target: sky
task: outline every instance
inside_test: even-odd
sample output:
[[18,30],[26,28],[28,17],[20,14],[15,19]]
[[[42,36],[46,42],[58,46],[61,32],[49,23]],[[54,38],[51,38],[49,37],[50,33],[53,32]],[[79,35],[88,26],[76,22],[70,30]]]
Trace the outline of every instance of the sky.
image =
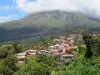
[[29,14],[36,12],[52,10],[61,10],[71,12],[81,12],[87,15],[92,16],[99,18],[100,14],[100,0],[0,0],[0,22],[4,22],[8,21],[15,20],[22,18]]

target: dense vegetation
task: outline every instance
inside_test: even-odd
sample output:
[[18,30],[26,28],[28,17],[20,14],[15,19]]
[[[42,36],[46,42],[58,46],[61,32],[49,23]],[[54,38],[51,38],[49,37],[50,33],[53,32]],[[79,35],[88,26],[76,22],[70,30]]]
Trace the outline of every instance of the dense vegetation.
[[[28,56],[24,59],[17,59],[14,55],[14,54],[25,51],[27,49],[31,48],[40,49],[44,49],[45,47],[45,49],[50,45],[48,44],[53,44],[54,42],[52,41],[54,37],[52,37],[49,39],[43,40],[45,39],[41,39],[41,41],[37,43],[30,45],[25,45],[17,43],[11,43],[7,45],[1,45],[0,48],[0,74],[3,75],[99,75],[100,73],[100,49],[99,51],[100,44],[100,40],[99,35],[94,35],[96,36],[85,34],[83,37],[84,42],[81,43],[83,44],[84,43],[86,45],[86,48],[80,45],[82,44],[80,43],[81,44],[77,43],[75,43],[79,45],[79,50],[78,54],[75,57],[74,61],[73,61],[70,63],[66,63],[62,65],[59,64],[59,58],[57,57],[52,56],[48,55],[35,55],[31,56],[31,55]],[[22,60],[26,63],[22,64],[18,64],[17,62],[18,60]]]

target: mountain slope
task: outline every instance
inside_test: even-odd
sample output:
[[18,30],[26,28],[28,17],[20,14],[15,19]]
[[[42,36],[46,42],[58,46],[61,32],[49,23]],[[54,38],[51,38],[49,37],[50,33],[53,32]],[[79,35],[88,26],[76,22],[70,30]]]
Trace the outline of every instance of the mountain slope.
[[[81,26],[86,25],[84,26],[89,25],[89,27],[91,28],[93,25],[94,28],[94,24],[96,26],[100,26],[100,23],[96,21],[94,21],[90,19],[86,16],[80,13],[74,13],[62,11],[56,10],[57,11],[52,11],[40,12],[31,14],[22,19],[15,21],[5,23],[1,24],[0,23],[1,27],[11,29],[15,29],[25,27],[29,26],[28,27],[32,26],[30,27],[35,27],[33,26],[38,27],[42,26],[51,27],[51,28],[54,27],[59,27],[66,26],[70,24],[70,26]],[[91,27],[90,25],[92,25]]]
[[57,10],[53,11],[47,11],[34,13],[27,16],[26,17],[19,20],[7,22],[5,23],[1,23],[0,26],[1,27],[0,30],[3,30],[4,28],[4,32],[3,34],[1,33],[2,38],[3,36],[6,37],[12,37],[23,36],[21,35],[26,36],[30,34],[32,34],[36,35],[35,34],[54,33],[60,33],[68,31],[74,31],[74,29],[78,30],[79,29],[94,29],[100,27],[100,22],[97,18],[97,20],[92,18],[90,18],[81,13],[66,12],[64,11]]

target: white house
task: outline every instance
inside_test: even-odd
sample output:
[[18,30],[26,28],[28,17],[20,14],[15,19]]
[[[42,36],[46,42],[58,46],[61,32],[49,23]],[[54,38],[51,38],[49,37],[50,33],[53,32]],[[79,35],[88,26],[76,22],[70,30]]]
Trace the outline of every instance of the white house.
[[40,50],[41,55],[42,54],[46,54],[46,50]]
[[51,53],[51,51],[50,50],[46,50],[45,53],[45,54],[50,55]]
[[27,54],[32,55],[36,55],[37,54],[37,50],[30,49],[30,50],[25,51]]
[[25,58],[27,54],[28,53],[23,52],[25,53],[20,53],[15,55],[18,59]]
[[72,55],[69,55],[65,54],[67,55],[62,55],[61,57],[61,61],[66,62],[71,62],[73,60],[74,56],[75,55],[70,54]]

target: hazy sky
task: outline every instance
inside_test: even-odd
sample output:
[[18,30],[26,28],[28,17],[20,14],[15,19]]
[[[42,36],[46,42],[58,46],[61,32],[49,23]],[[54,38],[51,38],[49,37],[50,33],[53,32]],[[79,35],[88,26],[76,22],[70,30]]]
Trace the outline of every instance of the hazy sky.
[[15,20],[23,17],[31,13],[40,11],[55,10],[60,10],[69,11],[78,12],[82,12],[82,13],[98,17],[99,15],[100,17],[100,0],[1,0],[0,3],[0,22],[10,21],[11,20]]

